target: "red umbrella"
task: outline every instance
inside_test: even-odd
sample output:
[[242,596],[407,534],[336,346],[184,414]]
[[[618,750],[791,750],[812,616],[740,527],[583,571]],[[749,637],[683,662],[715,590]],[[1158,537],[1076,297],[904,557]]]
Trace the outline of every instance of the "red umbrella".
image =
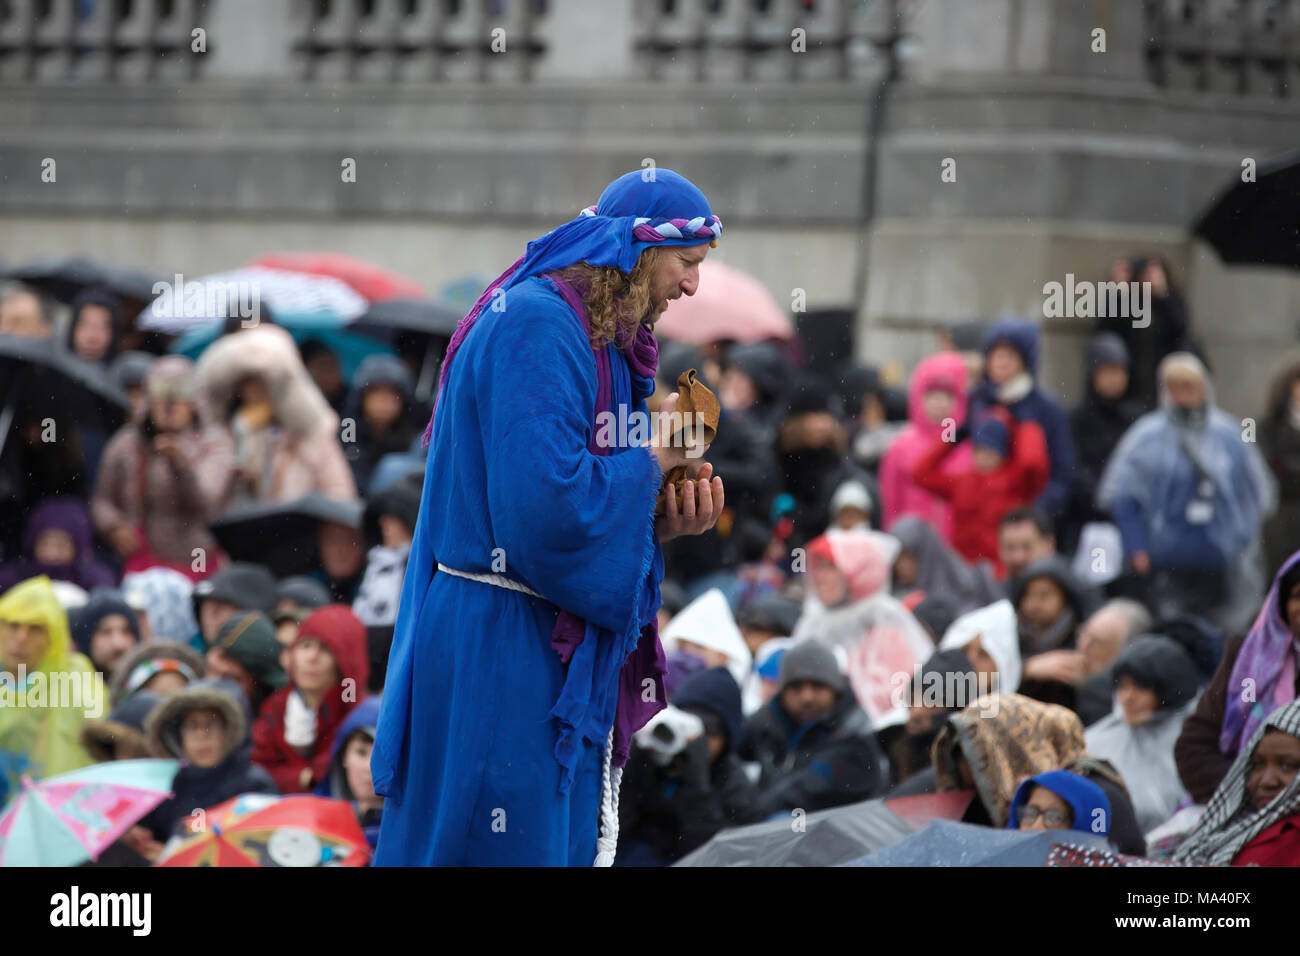
[[167,847],[157,866],[186,867],[232,866],[242,867],[363,866],[370,860],[370,849],[349,802],[304,795],[281,797],[247,793],[190,817],[189,835]]
[[347,255],[336,253],[302,253],[283,252],[266,254],[254,260],[250,265],[282,270],[335,277],[345,283],[368,301],[375,302],[398,298],[425,299],[425,292],[419,283],[408,277]]
[[655,326],[656,335],[697,345],[705,345],[725,338],[743,342],[754,342],[770,338],[790,339],[795,335],[793,325],[783,308],[760,281],[744,272],[707,258],[700,266],[698,288],[695,294],[672,300]]

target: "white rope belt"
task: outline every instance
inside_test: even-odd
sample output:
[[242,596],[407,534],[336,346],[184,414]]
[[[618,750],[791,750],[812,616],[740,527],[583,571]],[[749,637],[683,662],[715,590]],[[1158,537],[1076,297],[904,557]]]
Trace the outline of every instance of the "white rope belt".
[[506,589],[517,591],[536,597],[543,598],[539,593],[528,587],[503,575],[489,573],[469,572],[452,568],[440,562],[437,564],[438,570],[458,577],[490,584]]
[[[612,867],[617,850],[619,803],[619,793],[621,786],[622,769],[612,767],[613,726],[611,727],[602,761],[602,783],[599,807],[600,823],[594,867]],[[503,575],[462,571],[438,562],[438,570],[456,576],[527,594],[545,600],[540,594],[528,587]]]

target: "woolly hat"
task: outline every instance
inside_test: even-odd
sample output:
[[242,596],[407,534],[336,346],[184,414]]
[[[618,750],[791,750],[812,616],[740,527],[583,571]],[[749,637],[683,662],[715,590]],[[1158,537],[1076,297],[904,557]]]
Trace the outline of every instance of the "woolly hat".
[[841,694],[848,690],[848,680],[841,671],[834,655],[829,648],[813,640],[800,641],[783,654],[780,669],[780,692],[796,681],[811,681],[831,688]]
[[274,626],[265,615],[255,612],[232,616],[222,625],[210,647],[223,648],[255,680],[272,689],[279,689],[288,682],[288,677],[279,662],[282,646],[276,637]]
[[113,670],[109,683],[110,699],[118,706],[140,690],[146,683],[160,672],[177,672],[191,682],[203,677],[205,673],[205,662],[191,647],[170,641],[152,641],[139,645],[122,657]]

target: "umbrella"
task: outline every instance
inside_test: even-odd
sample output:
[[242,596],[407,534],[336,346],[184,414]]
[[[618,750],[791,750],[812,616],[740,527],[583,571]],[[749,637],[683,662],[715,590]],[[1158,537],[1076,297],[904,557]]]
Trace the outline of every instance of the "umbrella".
[[23,776],[23,788],[0,817],[0,866],[76,866],[88,859],[93,860],[149,812],[171,796],[171,787],[180,763],[174,760],[141,759],[106,762],[33,782],[30,777]]
[[1053,847],[1066,844],[1088,848],[1107,849],[1108,843],[1103,836],[1074,830],[1018,830],[1000,829],[938,819],[894,845],[846,863],[850,866],[1044,866]]
[[186,283],[183,288],[170,287],[139,314],[139,328],[171,334],[182,334],[198,328],[209,330],[212,338],[217,337],[228,317],[245,319],[257,314],[263,305],[270,311],[275,322],[288,327],[290,322],[322,329],[336,329],[362,315],[368,307],[367,301],[342,280],[333,277],[259,267],[250,267],[212,275]]
[[428,400],[435,384],[441,358],[464,313],[454,308],[424,300],[397,299],[376,303],[351,327],[355,330],[387,338],[396,333],[412,340],[412,351],[423,356],[414,394],[417,401],[424,402]]
[[297,253],[281,252],[263,255],[253,261],[250,266],[333,277],[344,282],[356,292],[370,302],[401,298],[422,298],[425,292],[419,283],[410,278],[375,265],[343,254],[314,252]]
[[70,303],[83,289],[102,286],[123,300],[127,315],[155,299],[155,286],[172,278],[161,274],[122,267],[103,265],[82,257],[72,257],[41,260],[0,273],[6,278],[16,280],[41,291],[62,302]]
[[794,330],[791,320],[764,285],[752,276],[722,263],[706,259],[699,267],[699,284],[695,294],[672,300],[654,327],[657,335],[675,340],[702,345],[725,339],[753,342],[769,338],[793,338]]
[[901,801],[874,799],[811,813],[804,818],[802,830],[795,830],[792,815],[757,824],[724,830],[674,865],[680,866],[823,866],[839,864],[897,843],[913,832],[913,826],[901,818],[895,808],[914,815],[923,813],[921,806],[927,806],[932,814],[962,813],[971,795],[963,791],[964,801],[945,798],[926,805],[908,797]]
[[0,335],[0,454],[4,448],[11,424],[20,406],[32,417],[50,417],[57,423],[81,420],[89,410],[113,429],[120,423],[129,407],[129,399],[103,366],[85,361],[58,346],[54,340]]
[[208,527],[232,560],[257,562],[266,566],[278,577],[304,573],[317,566],[317,528],[322,521],[330,521],[360,530],[365,504],[362,500],[340,501],[314,493],[292,501],[237,505],[210,523]]
[[1213,247],[1224,262],[1282,266],[1300,269],[1300,151],[1296,151],[1258,165],[1255,182],[1243,182],[1237,175],[1224,187],[1193,226],[1193,234],[1202,237]]
[[189,817],[189,835],[170,841],[157,865],[175,867],[238,866],[248,867],[363,866],[370,860],[370,849],[350,804],[344,801],[304,795],[282,797],[260,794],[245,794]]

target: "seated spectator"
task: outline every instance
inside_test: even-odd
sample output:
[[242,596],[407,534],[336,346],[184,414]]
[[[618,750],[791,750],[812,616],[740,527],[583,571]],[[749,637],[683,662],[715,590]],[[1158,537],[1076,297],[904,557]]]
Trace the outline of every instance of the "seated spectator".
[[[633,747],[625,773],[619,802],[620,840],[616,865],[668,865],[697,848],[726,826],[757,822],[756,791],[733,752],[742,727],[739,688],[726,668],[712,668],[692,675],[673,698],[673,706],[649,727],[633,738]],[[678,739],[658,750],[645,747],[646,733],[666,735],[670,730]],[[674,716],[694,717],[699,736],[684,738]]]
[[939,650],[927,660],[913,677],[904,737],[890,752],[894,784],[931,769],[930,751],[933,741],[951,713],[963,709],[971,701],[983,695],[978,692],[978,676],[970,660],[961,649]]
[[739,753],[741,759],[761,764],[758,811],[762,818],[800,808],[809,812],[864,800],[882,793],[888,781],[886,762],[866,713],[859,707],[829,648],[806,640],[786,651],[781,661],[780,690],[776,696],[747,720]]
[[1244,639],[1229,641],[1215,676],[1203,692],[1194,711],[1186,720],[1174,750],[1180,779],[1196,803],[1208,802],[1234,762],[1243,745],[1260,727],[1269,711],[1300,696],[1300,668],[1297,664],[1296,638],[1300,635],[1300,551],[1293,553],[1278,571],[1254,625]]
[[356,706],[339,727],[331,753],[328,774],[315,790],[317,795],[349,802],[353,807],[368,842],[372,849],[377,845],[381,821],[384,798],[375,794],[370,767],[370,757],[375,737],[381,701],[380,697],[368,697]]
[[203,659],[187,645],[163,641],[151,641],[140,644],[122,656],[112,673],[109,685],[110,698],[114,707],[124,703],[137,693],[147,691],[159,696],[167,696],[204,677],[206,672]]
[[[219,558],[217,544],[206,525],[229,505],[233,488],[234,450],[228,432],[203,418],[196,400],[193,363],[181,356],[164,356],[153,363],[145,381],[147,409],[142,420],[128,422],[109,440],[100,463],[91,504],[95,527],[126,563],[124,571],[131,572],[161,565],[197,580],[216,570]],[[196,561],[195,549],[203,560]]]
[[1082,658],[1082,681],[1077,687],[1074,708],[1087,728],[1112,712],[1114,704],[1114,681],[1112,665],[1131,638],[1144,633],[1163,633],[1162,629],[1153,629],[1151,616],[1144,605],[1129,599],[1117,598],[1107,602],[1087,618],[1078,632],[1076,647]]
[[80,734],[80,743],[92,760],[98,763],[155,757],[144,731],[144,722],[163,697],[148,691],[140,691],[121,701],[105,718],[84,720]]
[[331,603],[331,596],[325,585],[313,578],[305,575],[294,575],[281,580],[277,585],[275,594],[276,600],[274,612],[271,616],[275,629],[276,637],[282,648],[280,664],[287,671],[289,649],[297,635],[301,622],[314,611]]
[[1199,822],[1174,854],[1175,861],[1216,865],[1300,866],[1300,701],[1293,700],[1263,719],[1240,749],[1229,770],[1211,798]]
[[698,671],[713,667],[726,667],[740,686],[746,681],[752,665],[752,658],[725,597],[717,588],[706,591],[675,615],[661,634],[661,639],[669,664],[668,676],[664,680],[670,700],[685,678]]
[[13,286],[0,297],[0,334],[26,338],[48,339],[53,336],[54,328],[53,312],[55,307],[51,300],[24,286]]
[[1038,774],[1023,781],[1017,789],[1010,806],[1008,829],[1032,830],[1037,829],[1069,830],[1108,835],[1111,813],[1109,800],[1102,789],[1080,775],[1066,771],[1058,770]]
[[198,387],[207,417],[227,430],[235,450],[235,501],[280,502],[295,500],[313,492],[338,500],[356,499],[356,486],[340,445],[338,418],[307,373],[291,336],[284,329],[264,324],[217,339],[200,357],[197,368]]
[[[958,353],[949,351],[929,356],[917,364],[910,378],[908,390],[909,423],[888,447],[880,462],[879,489],[882,505],[882,527],[893,534],[897,520],[906,516],[917,518],[924,526],[931,527],[942,542],[951,542],[953,533],[951,507],[945,500],[917,484],[912,476],[916,462],[947,434],[951,440],[966,418],[967,394],[967,372],[965,363]],[[955,474],[970,470],[970,447],[966,446],[944,460],[945,473]]]
[[1018,694],[998,694],[980,698],[950,718],[936,738],[932,751],[936,786],[939,791],[966,789],[977,792],[963,818],[964,822],[1004,828],[1010,820],[1010,805],[1023,778],[1050,770],[1068,770],[1080,774],[1103,790],[1111,804],[1110,837],[1119,852],[1142,856],[1146,846],[1121,776],[1110,764],[1085,752],[1084,731],[1076,715],[1060,706],[1039,702]]
[[[1010,601],[1004,599],[961,616],[946,631],[939,645],[939,651],[959,650],[966,656],[979,680],[980,696],[991,693],[1012,693],[1018,690],[1022,676],[1022,662],[1016,627],[1015,613]],[[950,709],[963,709],[971,703],[972,698],[954,704]]]
[[140,642],[140,632],[136,616],[118,591],[100,591],[91,595],[87,603],[70,614],[71,635],[78,651],[89,658],[95,669],[104,674],[111,674],[118,662]]
[[374,468],[385,454],[406,452],[412,442],[422,431],[422,423],[417,425],[413,416],[413,383],[411,374],[398,357],[377,354],[366,357],[357,368],[343,411],[344,422],[353,421],[352,440],[343,442],[344,454],[350,465],[357,488],[368,489]]
[[906,717],[905,707],[896,699],[893,674],[913,674],[933,650],[933,645],[916,619],[888,593],[889,557],[882,554],[873,531],[830,531],[808,542],[807,550],[811,586],[805,600],[805,611],[793,636],[798,641],[810,638],[844,653],[846,669],[854,695],[878,733],[894,727],[889,736],[897,736]]
[[1185,650],[1174,640],[1154,634],[1137,638],[1123,649],[1113,667],[1117,711],[1084,732],[1089,752],[1113,764],[1123,777],[1144,834],[1165,822],[1189,797],[1178,781],[1173,749],[1184,720],[1196,702],[1197,684],[1194,665]]
[[[39,576],[13,586],[0,597],[0,670],[8,674],[9,694],[24,693],[38,683],[43,687],[40,704],[35,696],[20,706],[0,706],[0,807],[21,789],[24,775],[36,780],[84,767],[92,761],[79,742],[80,727],[87,716],[99,716],[108,705],[105,689],[89,660],[72,649],[66,614],[58,603],[50,578]],[[51,683],[69,688],[69,694],[52,694]]]
[[145,730],[155,756],[179,759],[182,765],[172,784],[173,796],[156,807],[141,823],[159,843],[152,854],[142,854],[155,860],[164,843],[176,834],[177,825],[189,817],[194,810],[210,808],[243,793],[277,793],[273,781],[265,771],[249,762],[247,752],[242,748],[246,727],[242,703],[236,700],[228,686],[213,682],[200,682],[161,701],[146,719]]
[[229,619],[222,625],[207,652],[206,665],[211,676],[226,678],[237,684],[256,713],[271,695],[288,683],[287,669],[281,663],[286,654],[268,619],[259,612],[245,612]]
[[0,594],[22,581],[42,575],[54,581],[70,582],[88,592],[100,588],[113,588],[116,584],[116,576],[93,556],[90,520],[85,504],[77,498],[48,498],[32,509],[25,524],[22,541],[22,555],[0,565]]
[[347,606],[329,605],[314,612],[303,623],[291,649],[289,684],[274,693],[262,704],[253,732],[253,761],[270,773],[281,793],[309,792],[327,777],[335,735],[344,720],[365,694],[368,665],[364,627]]
[[973,564],[985,559],[992,562],[999,577],[1004,575],[998,551],[998,527],[1006,513],[1035,499],[1046,485],[1049,465],[1041,428],[1034,422],[1015,423],[1004,414],[978,420],[971,433],[972,463],[970,468],[955,474],[948,473],[944,467],[947,457],[959,446],[957,442],[940,440],[918,459],[912,476],[918,485],[951,504],[954,524],[953,546],[966,561]]
[[193,597],[194,584],[188,577],[168,568],[156,567],[140,572],[123,575],[122,591],[126,601],[136,614],[142,641],[165,640],[191,644],[200,638]]
[[117,296],[105,289],[87,288],[76,295],[71,304],[66,343],[68,351],[85,362],[107,365],[116,357],[122,330],[121,303]]
[[217,632],[226,621],[238,614],[252,611],[268,614],[272,612],[275,602],[276,581],[270,571],[260,565],[241,562],[234,562],[222,568],[209,578],[198,583],[193,590],[195,617],[199,620],[201,639],[200,650],[204,652],[214,642]]
[[1089,612],[1082,587],[1063,558],[1054,555],[1030,565],[1010,584],[1011,598],[1017,610],[1019,640],[1024,662],[1020,693],[1047,702],[1075,708],[1075,686],[1083,680],[1083,656],[1076,649],[1076,631]]
[[1032,563],[1056,554],[1056,543],[1050,519],[1037,508],[1023,507],[1014,509],[1003,515],[998,527],[998,555],[1007,581],[1014,580]]
[[890,533],[899,541],[900,550],[893,563],[895,594],[900,597],[915,590],[921,592],[923,599],[940,598],[958,615],[988,605],[1000,597],[999,588],[992,575],[990,565],[984,564],[974,567],[964,561],[940,536],[934,527],[918,517],[906,514],[895,522]]

